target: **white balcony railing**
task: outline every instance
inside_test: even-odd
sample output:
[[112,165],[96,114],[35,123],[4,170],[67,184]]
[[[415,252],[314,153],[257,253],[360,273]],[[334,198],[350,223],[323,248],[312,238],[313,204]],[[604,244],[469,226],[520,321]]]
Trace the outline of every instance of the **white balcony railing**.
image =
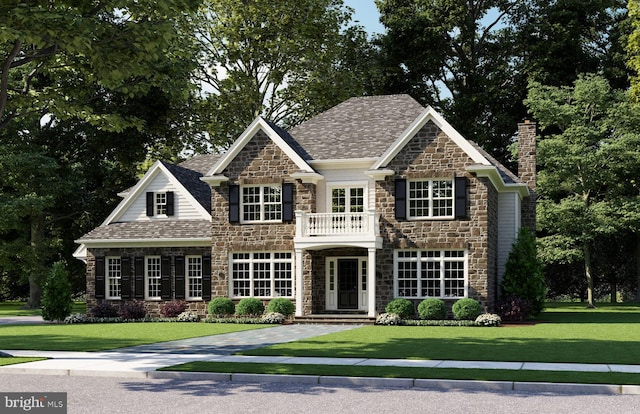
[[379,235],[378,226],[378,217],[373,209],[367,212],[357,213],[307,213],[300,211],[296,211],[296,237],[327,236],[351,236],[356,235],[371,236],[375,236]]

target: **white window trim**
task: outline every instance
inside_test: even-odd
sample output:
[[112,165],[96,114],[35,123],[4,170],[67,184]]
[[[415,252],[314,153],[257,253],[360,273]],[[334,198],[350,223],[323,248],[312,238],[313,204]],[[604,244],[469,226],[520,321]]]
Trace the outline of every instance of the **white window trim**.
[[[193,259],[196,258],[200,260],[200,273],[199,277],[201,286],[201,293],[203,289],[203,260],[202,255],[187,255],[184,262],[185,264],[185,296],[186,300],[191,300],[193,301],[198,300],[202,300],[202,295],[198,296],[190,296],[190,280],[191,278],[189,272],[189,259]],[[193,279],[198,279],[197,277]]]
[[[423,179],[408,179],[406,187],[406,212],[408,220],[417,220],[434,219],[438,220],[445,219],[455,219],[455,180],[452,178],[425,178]],[[433,215],[433,207],[434,209],[433,200],[433,181],[446,181],[451,182],[451,195],[450,199],[452,204],[451,207],[452,215]],[[429,182],[429,194],[428,198],[429,202],[429,216],[415,216],[411,215],[411,204],[412,198],[410,197],[411,189],[411,184],[417,182]],[[448,197],[443,199],[449,199]]]
[[[159,192],[154,192],[154,215],[155,217],[164,218],[168,217],[166,213],[167,209],[167,191],[161,191]],[[159,203],[158,200],[158,196],[162,196],[160,195],[164,195],[164,204]],[[164,208],[164,213],[159,212],[159,209],[163,206]]]
[[[295,269],[294,260],[295,256],[293,252],[284,251],[268,252],[259,252],[254,251],[250,252],[230,252],[228,257],[229,263],[229,279],[228,294],[230,298],[237,298],[254,297],[264,299],[269,299],[277,297],[281,297],[293,299],[295,295]],[[271,295],[267,296],[259,296],[253,295],[255,285],[254,272],[254,263],[264,263],[266,262],[270,263],[270,277]],[[291,263],[290,277],[291,283],[291,296],[278,295],[274,295],[275,277],[275,263]],[[249,288],[250,296],[234,295],[234,282],[233,263],[249,263],[249,280],[250,284]],[[233,254],[248,254],[250,259],[238,259],[234,260]],[[269,259],[254,259],[254,254],[269,254]],[[275,254],[289,254],[290,258],[275,258]]]
[[[469,263],[468,250],[464,249],[396,249],[394,252],[394,297],[401,297],[409,299],[423,299],[427,298],[450,299],[459,299],[468,297],[469,285]],[[427,251],[440,251],[440,261],[443,265],[447,261],[464,262],[464,296],[444,296],[444,284],[446,280],[444,276],[445,266],[441,266],[440,287],[441,296],[421,296],[422,287],[421,284],[422,280],[420,276],[421,264],[427,262],[420,259],[421,253]],[[398,266],[399,260],[398,254],[400,251],[405,252],[417,252],[417,257],[415,259],[418,264],[417,273],[417,288],[418,296],[401,296],[399,290],[399,270]],[[449,251],[464,252],[463,258],[454,258],[457,260],[446,260],[451,258],[445,258],[445,252]]]
[[[145,300],[162,300],[161,296],[149,296],[149,283],[150,279],[149,274],[149,259],[158,259],[160,267],[161,265],[161,256],[157,256],[144,256],[144,282],[145,296]],[[162,284],[161,266],[159,269],[160,273],[160,277],[158,278],[160,285],[159,291],[161,294],[162,288],[161,282]]]
[[[122,294],[122,258],[118,256],[107,256],[105,259],[105,298],[112,300],[120,300],[122,296],[114,296],[110,295],[111,291],[110,286],[110,281],[113,279],[118,280],[120,285],[120,291]],[[116,259],[120,261],[120,269],[119,276],[115,277],[111,277],[110,266],[111,261]]]
[[[280,223],[283,221],[282,216],[282,184],[271,183],[273,184],[245,185],[241,185],[239,190],[240,194],[239,213],[240,223],[244,224],[257,223]],[[260,218],[256,220],[244,220],[244,214],[245,205],[244,200],[244,190],[247,188],[259,188],[260,192],[259,193]],[[265,217],[265,195],[264,188],[269,187],[278,188],[280,191],[280,201],[278,204],[280,207],[280,219],[266,220]],[[272,205],[276,203],[268,203]]]
[[[362,181],[360,182],[337,182],[327,183],[326,188],[326,212],[331,214],[333,207],[333,190],[338,189],[344,189],[347,191],[354,188],[359,188],[363,189],[363,212],[365,212],[369,209],[368,190],[367,182]],[[347,214],[349,211],[346,211]]]

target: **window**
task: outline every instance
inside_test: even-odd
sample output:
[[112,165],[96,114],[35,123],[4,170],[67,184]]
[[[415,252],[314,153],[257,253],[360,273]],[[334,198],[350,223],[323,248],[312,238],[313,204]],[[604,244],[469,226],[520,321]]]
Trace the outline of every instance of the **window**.
[[107,299],[121,299],[122,279],[121,257],[106,257],[106,272],[107,294]]
[[331,210],[333,213],[356,212],[364,212],[364,205],[365,201],[364,194],[364,187],[348,187],[346,188],[333,188],[331,191]]
[[409,218],[453,218],[454,212],[454,201],[453,180],[415,180],[408,182],[407,194]]
[[231,278],[230,287],[232,297],[293,297],[293,254],[285,252],[281,253],[262,252],[260,253],[232,253],[230,259]]
[[396,296],[408,298],[424,298],[428,297],[443,298],[459,298],[466,297],[467,285],[467,261],[466,252],[462,250],[426,250],[422,251],[416,250],[397,250],[395,254],[395,274]]
[[203,262],[201,256],[186,256],[187,276],[187,299],[192,300],[198,300],[202,299],[203,293]]
[[275,185],[269,185],[265,186],[250,186],[242,187],[241,208],[243,222],[270,222],[282,220],[282,211],[281,186]]
[[167,215],[167,194],[165,193],[155,193],[155,211],[156,215]]
[[145,286],[146,284],[145,295],[146,299],[153,300],[161,300],[161,258],[158,256],[145,257]]

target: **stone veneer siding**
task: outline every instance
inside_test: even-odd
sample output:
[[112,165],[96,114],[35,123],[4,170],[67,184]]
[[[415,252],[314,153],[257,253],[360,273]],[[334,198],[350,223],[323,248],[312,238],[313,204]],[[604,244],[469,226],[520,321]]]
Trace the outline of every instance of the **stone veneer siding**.
[[[177,256],[198,255],[205,256],[210,254],[210,247],[173,247],[151,248],[146,247],[144,248],[113,248],[89,249],[87,256],[87,275],[86,279],[87,299],[87,312],[90,313],[91,309],[100,303],[110,303],[116,307],[127,301],[134,301],[135,289],[135,278],[133,270],[134,263],[133,259],[136,257],[155,256],[167,256],[172,258],[171,263],[171,284],[172,300],[174,300],[175,288],[175,263],[173,258]],[[127,257],[131,258],[131,272],[132,298],[123,300],[99,299],[95,299],[95,258],[100,256]],[[170,301],[156,300],[144,300],[146,312],[150,317],[161,317],[160,311],[163,305]],[[180,299],[187,304],[187,310],[195,312],[202,316],[206,316],[207,304],[204,300],[186,300]]]
[[521,209],[521,221],[523,227],[527,227],[535,232],[536,226],[536,201],[537,197],[536,190],[536,123],[530,121],[526,121],[518,124],[518,174],[521,180],[528,185],[530,196],[522,200]]
[[[381,214],[380,223],[383,240],[383,248],[377,252],[377,275],[376,310],[381,313],[393,296],[393,250],[398,249],[466,249],[468,253],[468,296],[477,300],[492,310],[495,302],[495,295],[497,228],[497,193],[486,178],[478,178],[465,171],[465,167],[475,162],[434,124],[429,121],[386,167],[396,173],[376,184],[376,209]],[[462,176],[468,179],[467,193],[467,215],[466,219],[450,220],[396,220],[395,215],[395,193],[394,183],[397,178],[415,179],[424,178],[452,178]]]
[[[212,298],[229,295],[229,252],[294,252],[295,222],[285,223],[265,223],[251,224],[229,223],[229,184],[249,185],[258,184],[279,184],[285,182],[294,183],[294,192],[295,210],[315,212],[316,196],[315,185],[302,183],[289,177],[300,170],[289,158],[267,135],[260,131],[246,145],[224,171],[224,175],[230,178],[228,182],[212,188]],[[303,259],[305,296],[303,305],[305,314],[311,313],[311,261],[309,255],[305,254]],[[295,284],[295,271],[293,276]]]

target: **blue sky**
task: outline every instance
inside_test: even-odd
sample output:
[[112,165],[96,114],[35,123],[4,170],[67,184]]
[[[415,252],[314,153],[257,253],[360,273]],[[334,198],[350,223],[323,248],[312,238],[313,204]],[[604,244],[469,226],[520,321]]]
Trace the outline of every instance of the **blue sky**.
[[384,33],[384,28],[379,21],[379,12],[373,0],[344,0],[345,5],[349,6],[355,10],[353,19],[358,21],[370,35],[374,33]]

